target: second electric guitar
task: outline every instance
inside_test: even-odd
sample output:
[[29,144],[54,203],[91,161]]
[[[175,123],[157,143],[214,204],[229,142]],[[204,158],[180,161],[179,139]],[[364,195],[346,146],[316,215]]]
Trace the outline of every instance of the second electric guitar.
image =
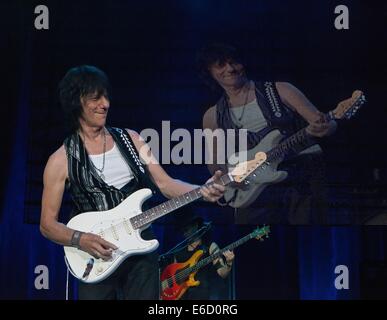
[[[286,171],[278,171],[277,167],[291,151],[293,153],[298,153],[310,147],[310,138],[304,128],[289,137],[285,139],[278,129],[270,132],[253,148],[242,153],[236,153],[230,156],[228,160],[230,170],[233,168],[232,164],[236,164],[254,157],[257,152],[265,152],[267,155],[267,160],[262,164],[261,169],[266,168],[252,174],[241,184],[234,184],[227,187],[224,197],[227,202],[231,207],[238,208],[244,208],[249,206],[261,193],[268,185],[277,183],[283,181],[288,175]],[[336,108],[328,113],[328,119],[350,119],[365,102],[364,93],[358,90],[353,92],[352,97],[339,103]]]
[[190,259],[183,263],[174,263],[167,266],[162,273],[160,278],[161,282],[161,300],[179,300],[187,290],[191,287],[200,285],[200,281],[195,280],[195,276],[199,270],[221,256],[226,250],[232,250],[241,245],[249,240],[254,238],[262,240],[265,235],[267,238],[270,231],[269,226],[264,226],[266,227],[258,228],[251,233],[202,260],[200,260],[204,253],[203,250],[197,250]]

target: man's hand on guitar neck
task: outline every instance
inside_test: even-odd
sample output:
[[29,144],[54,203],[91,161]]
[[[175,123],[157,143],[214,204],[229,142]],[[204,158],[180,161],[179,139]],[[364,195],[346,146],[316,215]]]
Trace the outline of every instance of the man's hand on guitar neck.
[[[218,169],[213,176],[208,181],[207,179],[206,185],[202,186],[200,190],[202,194],[205,201],[214,202],[218,201],[223,195],[225,191],[225,187],[222,185],[216,182],[219,181],[220,177],[222,176],[222,172]],[[209,186],[205,186],[210,183],[215,182],[211,185]]]
[[332,120],[329,121],[328,117],[323,113],[318,111],[319,112],[316,112],[315,120],[312,122],[310,122],[306,129],[306,131],[309,135],[317,137],[321,137],[328,136],[334,133],[337,127],[337,125],[336,121]]
[[235,257],[234,252],[230,250],[228,250],[223,253],[223,254],[225,258],[227,267],[231,268],[233,261]]

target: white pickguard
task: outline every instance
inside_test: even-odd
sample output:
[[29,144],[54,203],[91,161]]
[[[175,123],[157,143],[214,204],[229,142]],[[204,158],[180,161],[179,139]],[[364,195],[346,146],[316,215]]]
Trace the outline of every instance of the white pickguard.
[[[247,183],[239,187],[227,186],[224,196],[225,200],[228,201],[233,198],[236,192],[235,199],[228,204],[235,208],[244,208],[250,205],[259,195],[263,191],[267,185],[277,183],[286,179],[288,174],[284,171],[277,171],[278,166],[282,160],[279,161],[268,164],[264,164],[256,169],[254,173],[250,175],[246,178]],[[254,159],[256,152],[267,152],[273,148],[282,140],[283,136],[279,130],[273,130],[264,137],[260,143],[253,148],[242,153],[236,153],[230,156],[228,160],[229,164],[229,170],[231,171],[236,164],[244,161]]]
[[[124,200],[120,205],[108,211],[90,212],[80,214],[71,219],[67,225],[68,227],[76,230],[98,234],[103,238],[117,246],[118,250],[114,251],[110,261],[105,261],[101,259],[97,259],[85,252],[72,247],[64,246],[66,262],[71,273],[81,281],[89,283],[95,283],[103,280],[116,270],[121,263],[129,256],[143,254],[156,250],[159,244],[156,239],[147,241],[141,238],[141,232],[148,227],[146,226],[136,231],[128,219],[139,214],[142,212],[142,203],[152,195],[151,189],[142,189],[137,191]],[[93,265],[88,277],[83,277],[89,261],[94,261]]]

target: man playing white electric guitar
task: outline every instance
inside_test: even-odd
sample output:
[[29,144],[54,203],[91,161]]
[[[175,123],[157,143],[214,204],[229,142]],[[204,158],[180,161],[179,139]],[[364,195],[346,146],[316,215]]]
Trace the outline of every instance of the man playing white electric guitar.
[[[216,104],[207,111],[203,117],[203,127],[213,130],[218,128],[225,129],[246,129],[248,133],[247,149],[253,149],[269,132],[275,128],[279,129],[286,136],[290,135],[309,124],[306,130],[309,136],[321,137],[330,135],[335,131],[337,126],[335,120],[328,120],[299,90],[289,83],[279,82],[255,82],[248,79],[245,68],[240,59],[235,48],[220,44],[215,44],[202,49],[198,57],[199,68],[202,76],[206,83],[215,88],[222,90],[223,94]],[[292,224],[326,223],[326,215],[325,186],[323,182],[323,164],[320,146],[310,139],[310,145],[303,150],[299,156],[290,161],[282,163],[282,169],[288,172],[288,178],[283,182],[269,187],[259,196],[258,200],[245,207],[238,205],[238,198],[231,196],[226,199],[229,205],[238,208],[235,214],[236,223],[267,224],[279,223]],[[218,163],[209,165],[210,173],[220,169],[227,172],[228,167]],[[210,145],[214,146],[212,151],[215,159],[220,147],[214,139]]]
[[[140,159],[151,158],[150,150],[137,133],[131,130],[105,127],[109,106],[109,83],[105,74],[99,69],[89,66],[81,66],[72,69],[66,74],[59,86],[61,103],[71,133],[60,148],[49,157],[44,173],[44,184],[40,228],[43,235],[49,239],[68,248],[68,258],[75,255],[82,261],[81,253],[86,252],[89,256],[87,265],[81,266],[84,270],[83,281],[79,283],[79,299],[115,299],[119,297],[126,299],[158,299],[158,269],[156,252],[127,258],[114,272],[97,283],[85,283],[89,276],[101,275],[106,271],[109,275],[109,270],[103,270],[103,261],[114,260],[111,256],[120,250],[110,241],[105,241],[103,230],[98,234],[76,230],[58,222],[58,215],[66,185],[75,204],[74,218],[81,216],[88,218],[87,214],[79,215],[81,213],[110,211],[113,216],[119,214],[112,211],[121,204],[125,204],[124,200],[141,188],[158,189],[168,198],[178,197],[196,188],[196,186],[171,178],[155,160],[145,166]],[[211,186],[201,188],[198,192],[207,201],[216,202],[223,194],[224,186],[213,182]],[[112,241],[118,238],[121,231],[117,225],[111,224],[109,229]],[[144,239],[154,239],[151,228],[147,228],[142,235]],[[134,234],[133,228],[142,220],[138,219],[133,225],[126,224],[128,234]],[[216,181],[221,174],[217,171],[211,181]],[[140,244],[146,243],[141,239],[137,239]],[[93,262],[97,266],[90,272],[93,267]],[[98,217],[98,212],[93,215]]]

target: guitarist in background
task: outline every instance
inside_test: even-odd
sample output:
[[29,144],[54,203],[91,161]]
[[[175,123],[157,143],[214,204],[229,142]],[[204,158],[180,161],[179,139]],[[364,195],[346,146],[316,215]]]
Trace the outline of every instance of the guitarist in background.
[[[190,287],[181,298],[183,300],[209,300],[214,296],[218,297],[223,296],[222,293],[217,291],[222,289],[227,291],[227,288],[222,288],[220,278],[226,279],[232,269],[233,261],[235,257],[233,251],[225,251],[222,258],[217,259],[208,265],[199,270],[194,279],[201,281],[199,286]],[[202,250],[205,252],[200,260],[201,260],[212,254],[216,253],[219,249],[218,245],[214,242],[210,242],[210,232],[207,231],[204,235],[197,239],[195,239],[185,248],[175,254],[174,258],[176,263],[182,263],[188,261],[197,250]],[[189,238],[205,224],[201,217],[191,215],[191,219],[184,221],[180,221],[179,225],[180,225],[179,229],[185,238]]]
[[[239,130],[244,129],[248,130],[247,141],[248,150],[252,148],[273,128],[279,128],[287,137],[307,125],[307,133],[312,137],[321,137],[330,135],[335,131],[337,126],[335,121],[327,121],[326,117],[308,100],[302,92],[289,83],[281,82],[275,82],[253,81],[248,78],[245,68],[235,48],[221,44],[213,44],[199,51],[197,62],[200,74],[204,81],[213,89],[221,89],[222,93],[218,102],[203,115],[203,127],[213,130],[218,128]],[[327,224],[327,206],[325,186],[323,182],[324,174],[324,164],[322,160],[322,151],[319,144],[313,144],[300,155],[282,163],[279,169],[288,171],[289,175],[283,182],[266,188],[254,203],[247,208],[239,208],[235,215],[236,223],[243,224],[281,223],[288,224]],[[213,145],[214,163],[209,165],[209,169],[212,173],[217,170],[228,171],[226,166],[216,163],[217,148],[221,148],[214,138]]]
[[[196,186],[171,178],[153,158],[149,148],[135,131],[105,126],[110,104],[110,88],[108,79],[104,72],[92,66],[80,66],[69,70],[59,85],[60,100],[71,133],[65,140],[63,145],[51,155],[46,165],[43,178],[44,182],[40,227],[42,234],[53,242],[66,246],[73,246],[88,253],[96,258],[108,260],[116,247],[97,235],[73,230],[58,221],[58,217],[65,187],[69,190],[75,206],[74,214],[93,211],[105,211],[117,206],[132,193],[142,188],[159,189],[166,198],[176,197],[194,189]],[[145,255],[131,257],[125,260],[115,272],[106,279],[96,284],[79,283],[79,299],[158,299],[158,271],[157,253],[153,252]],[[205,200],[215,202],[223,195],[224,187],[216,183],[208,187],[202,187],[201,192]],[[154,239],[151,227],[143,231],[143,239]],[[140,159],[152,159],[153,161],[144,165]],[[212,179],[218,179],[221,173],[217,172]]]

